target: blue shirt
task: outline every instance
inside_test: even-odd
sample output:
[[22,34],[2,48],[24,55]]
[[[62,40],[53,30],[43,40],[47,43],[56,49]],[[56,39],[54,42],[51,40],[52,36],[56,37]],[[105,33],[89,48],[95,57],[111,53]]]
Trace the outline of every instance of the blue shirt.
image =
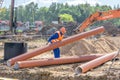
[[[51,42],[51,40],[56,39],[59,37],[58,33],[55,33],[51,36],[50,37],[48,40],[48,42]],[[62,32],[59,33],[62,35]]]

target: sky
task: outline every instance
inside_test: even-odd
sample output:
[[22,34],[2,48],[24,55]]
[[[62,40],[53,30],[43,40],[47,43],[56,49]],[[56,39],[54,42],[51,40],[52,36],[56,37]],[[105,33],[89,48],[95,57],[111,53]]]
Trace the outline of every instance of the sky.
[[[97,3],[101,5],[107,5],[112,6],[110,7],[117,6],[119,4],[120,6],[120,0],[15,0],[15,7],[16,7],[20,5],[25,5],[31,3],[29,2],[34,2],[39,4],[39,7],[43,7],[44,6],[49,7],[47,6],[51,5],[52,2],[61,3],[68,3],[70,5],[76,5],[81,4],[85,4],[86,2],[93,6]],[[4,0],[4,2],[2,6],[3,8],[4,6],[7,7],[11,4],[11,0]]]

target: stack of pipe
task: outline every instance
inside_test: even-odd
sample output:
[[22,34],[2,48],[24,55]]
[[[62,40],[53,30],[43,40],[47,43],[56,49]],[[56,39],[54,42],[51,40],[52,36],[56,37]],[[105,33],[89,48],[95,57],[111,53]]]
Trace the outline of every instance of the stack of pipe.
[[7,65],[10,66],[14,64],[14,63],[18,61],[22,61],[30,58],[38,55],[50,50],[54,49],[58,47],[63,46],[67,44],[72,43],[81,39],[94,35],[98,34],[104,31],[105,30],[103,26],[101,27],[99,27],[95,29],[89,31],[74,35],[70,37],[66,38],[61,41],[48,45],[45,46],[41,48],[39,48],[30,52],[28,52],[19,56],[13,58],[7,61]]
[[[104,27],[102,26],[103,27],[99,27],[95,29],[85,32],[74,35],[70,37],[66,38],[61,41],[51,44],[45,46],[41,48],[39,48],[30,52],[25,53],[20,55],[20,56],[15,57],[8,60],[7,63],[8,66],[13,66],[11,65],[15,64],[14,67],[16,69],[28,67],[41,66],[49,65],[58,64],[72,63],[75,62],[86,61],[94,59],[98,57],[99,56],[95,56],[91,55],[93,56],[90,55],[85,57],[86,56],[74,57],[65,58],[55,59],[40,60],[30,61],[23,61],[33,57],[43,53],[47,51],[55,49],[55,48],[63,46],[67,44],[72,43],[81,39],[94,35],[96,35],[105,31]],[[89,60],[88,58],[89,56]]]
[[50,59],[36,60],[20,61],[17,61],[14,66],[14,69],[26,68],[35,67],[40,66],[38,67],[43,66],[54,65],[63,64],[74,63],[79,62],[83,62],[92,60],[102,56],[102,54],[96,54],[92,55],[89,55],[75,56],[63,58],[56,58]]

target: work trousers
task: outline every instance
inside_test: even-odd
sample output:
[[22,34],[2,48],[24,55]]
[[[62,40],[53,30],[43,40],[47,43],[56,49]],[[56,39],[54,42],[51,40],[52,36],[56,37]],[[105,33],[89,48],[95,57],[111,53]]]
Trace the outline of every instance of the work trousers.
[[54,54],[54,58],[60,58],[60,50],[61,49],[57,48],[53,50]]

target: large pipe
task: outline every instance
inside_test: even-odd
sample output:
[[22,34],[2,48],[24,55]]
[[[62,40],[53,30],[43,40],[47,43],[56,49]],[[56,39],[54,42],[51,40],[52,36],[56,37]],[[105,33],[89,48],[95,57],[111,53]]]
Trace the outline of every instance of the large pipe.
[[43,47],[37,49],[30,52],[28,52],[19,56],[13,58],[7,61],[7,65],[9,66],[13,65],[16,61],[20,61],[25,60],[32,57],[36,56],[44,52],[54,49],[58,47],[63,46],[67,44],[72,43],[81,39],[94,35],[98,34],[104,31],[105,30],[103,26],[101,27],[99,27],[95,29],[89,31],[74,35],[70,37],[66,38],[61,41],[47,45]]
[[112,59],[116,56],[117,52],[112,52],[114,53],[107,54],[98,58],[95,59],[84,64],[79,66],[75,69],[75,73],[78,74],[87,72],[87,71],[96,67]]
[[79,62],[83,62],[92,60],[101,56],[104,56],[101,54],[92,54],[94,55],[89,55],[75,56],[63,58],[56,58],[50,59],[36,60],[20,61],[17,61],[14,66],[14,69],[26,68],[35,67],[40,66],[38,67],[43,66],[53,65],[62,64],[72,63]]

